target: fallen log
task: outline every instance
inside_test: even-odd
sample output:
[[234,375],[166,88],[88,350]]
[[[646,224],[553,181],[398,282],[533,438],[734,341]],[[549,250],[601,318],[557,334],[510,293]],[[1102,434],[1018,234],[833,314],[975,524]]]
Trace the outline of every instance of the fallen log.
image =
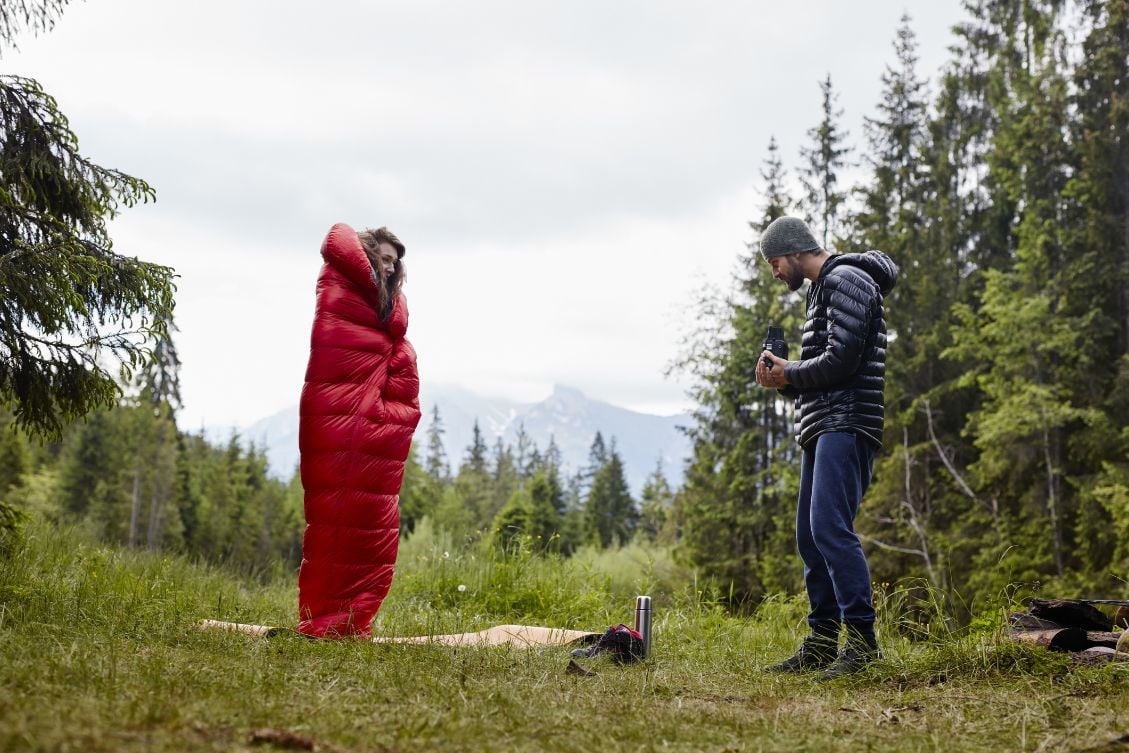
[[1086,631],[1078,628],[1060,628],[1049,630],[1027,630],[1013,631],[1012,636],[1016,640],[1044,647],[1053,650],[1068,652],[1080,651],[1090,647]]
[[1128,655],[1122,652],[1129,647],[1129,632],[1111,632],[1116,622],[1099,610],[1088,600],[1036,599],[1029,603],[1028,611],[1009,614],[1007,618],[1012,639],[1058,651],[1072,653],[1078,661],[1124,661]]

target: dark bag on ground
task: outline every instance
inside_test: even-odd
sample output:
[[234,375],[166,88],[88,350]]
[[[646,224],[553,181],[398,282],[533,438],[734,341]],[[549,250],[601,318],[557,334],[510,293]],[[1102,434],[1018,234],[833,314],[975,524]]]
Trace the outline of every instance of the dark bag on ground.
[[573,650],[572,655],[576,657],[586,657],[607,656],[618,663],[625,664],[637,662],[643,658],[644,650],[644,643],[641,633],[623,624],[608,627],[603,635],[599,637],[595,643],[589,647]]

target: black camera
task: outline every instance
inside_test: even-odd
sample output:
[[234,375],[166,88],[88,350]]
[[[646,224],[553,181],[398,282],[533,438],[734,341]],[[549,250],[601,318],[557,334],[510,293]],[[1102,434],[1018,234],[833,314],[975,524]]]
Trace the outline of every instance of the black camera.
[[[769,326],[762,348],[783,359],[787,359],[788,355],[788,345],[784,338],[783,329],[777,326]],[[766,356],[763,360],[766,368],[771,369],[774,365]]]

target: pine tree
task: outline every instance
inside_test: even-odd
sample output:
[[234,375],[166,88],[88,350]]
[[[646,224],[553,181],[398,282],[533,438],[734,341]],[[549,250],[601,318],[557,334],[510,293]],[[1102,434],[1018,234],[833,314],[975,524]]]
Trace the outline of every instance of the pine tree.
[[[773,134],[770,139],[767,149],[768,153],[760,175],[763,184],[762,195],[764,203],[758,220],[750,220],[748,224],[753,231],[758,236],[771,221],[779,217],[787,215],[791,208],[793,201],[786,190],[787,175],[780,156],[777,140]],[[755,252],[751,244],[750,249]]]
[[477,421],[474,421],[472,433],[472,441],[467,450],[466,457],[460,470],[460,474],[465,470],[485,474],[487,471],[487,447]]
[[[140,498],[145,512],[144,538],[145,546],[150,549],[161,549],[170,545],[178,547],[183,536],[179,517],[169,513],[175,491],[177,454],[177,430],[171,406],[167,401],[154,402],[153,393],[147,388],[140,396],[138,410],[140,419],[137,474],[138,486],[143,493]],[[141,528],[131,528],[131,546],[139,546],[141,542]]]
[[[924,82],[917,75],[917,43],[908,15],[903,15],[894,46],[897,62],[882,74],[883,90],[877,116],[864,118],[868,150],[863,158],[874,176],[857,191],[863,208],[853,216],[850,244],[861,250],[880,249],[889,254],[910,277],[918,264],[917,254],[923,241],[920,230],[926,199],[926,162],[928,111]],[[898,286],[893,293],[898,296],[902,286]]]
[[15,39],[24,26],[34,34],[44,31],[51,31],[56,20],[70,0],[10,0],[0,6],[0,41],[16,49]]
[[1118,358],[1129,352],[1129,5],[1125,2],[1098,2],[1093,0],[1083,3],[1089,26],[1078,67],[1074,74],[1073,109],[1079,116],[1073,120],[1072,134],[1075,147],[1075,169],[1064,191],[1074,207],[1069,223],[1070,269],[1064,270],[1070,286],[1070,305],[1088,309],[1095,303],[1097,319],[1087,340],[1098,375],[1097,379],[1084,385],[1095,397],[1106,393],[1119,371]]
[[410,535],[421,520],[435,509],[430,506],[437,498],[432,495],[437,482],[431,476],[430,472],[424,469],[417,460],[417,445],[412,443],[405,463],[399,499],[399,526],[401,538]]
[[578,470],[567,479],[562,496],[563,502],[563,510],[560,515],[561,520],[560,537],[560,552],[567,556],[573,554],[585,544],[587,540],[585,524],[583,497],[585,484],[583,471]]
[[[1077,402],[1078,394],[1068,386],[1087,331],[1086,311],[1073,317],[1065,305],[1063,271],[1070,266],[1064,250],[1061,197],[1070,172],[1067,89],[1063,37],[1051,30],[1056,10],[1051,3],[1032,3],[1023,14],[1006,15],[1008,35],[996,61],[995,75],[1010,88],[1012,99],[993,137],[988,163],[992,182],[1015,210],[1008,247],[1014,251],[1009,268],[984,270],[984,287],[977,309],[957,308],[963,331],[949,352],[973,364],[968,374],[985,398],[984,406],[970,415],[967,430],[980,453],[972,467],[981,486],[991,489],[994,495],[1015,501],[1008,515],[1015,522],[1008,538],[1024,544],[1031,563],[1045,561],[1061,577],[1067,566],[1067,520],[1072,514],[1065,482],[1067,466],[1065,435],[1093,424],[1100,417],[1089,407]],[[1042,519],[1042,525],[1019,525],[1020,518]]]
[[552,498],[553,506],[559,516],[563,516],[566,509],[566,491],[561,478],[562,456],[554,436],[550,434],[549,443],[542,460],[539,470],[544,473],[553,492]]
[[836,95],[833,90],[830,73],[820,84],[822,99],[822,119],[819,125],[809,130],[810,146],[801,148],[801,157],[804,164],[800,171],[800,179],[804,189],[804,194],[801,203],[807,222],[820,228],[822,232],[822,246],[829,249],[831,240],[835,238],[845,207],[847,193],[838,187],[838,172],[846,166],[850,149],[843,145],[847,135],[839,124],[844,111],[835,109]]
[[445,431],[437,404],[433,408],[431,420],[427,434],[427,451],[424,466],[426,473],[436,482],[440,485],[446,484],[450,477],[450,469],[443,443],[443,437]]
[[1129,329],[1129,50],[1129,2],[1082,2],[1086,29],[1079,64],[1074,73],[1073,103],[1076,114],[1071,132],[1076,154],[1075,170],[1064,190],[1072,205],[1066,224],[1069,267],[1063,270],[1067,289],[1065,304],[1069,310],[1089,315],[1088,332],[1074,358],[1081,367],[1071,384],[1079,399],[1101,411],[1102,421],[1091,429],[1085,442],[1073,441],[1073,452],[1085,458],[1084,469],[1090,474],[1075,482],[1080,493],[1076,539],[1082,566],[1090,573],[1129,573],[1129,428]]
[[506,504],[494,518],[494,541],[504,548],[511,548],[516,541],[526,541],[537,551],[555,550],[559,545],[558,531],[560,526],[560,519],[552,503],[552,490],[548,480],[542,472],[537,472],[526,487],[515,490]]
[[544,455],[539,451],[536,444],[530,443],[531,449],[529,453],[525,474],[526,482],[530,481],[536,476],[541,475],[548,485],[549,493],[549,499],[558,518],[565,512],[565,491],[561,476],[561,457],[559,449],[556,445],[554,437],[550,434],[549,444]]
[[524,427],[524,421],[520,421],[518,428],[513,453],[514,466],[518,477],[518,482],[522,487],[533,474],[535,465],[540,457],[535,444]]
[[411,533],[424,517],[434,517],[446,497],[452,481],[443,441],[444,429],[438,406],[434,406],[427,434],[426,456],[422,468],[419,463],[414,442],[406,467],[401,492],[401,534],[405,536]]
[[629,541],[637,521],[637,512],[625,479],[623,463],[613,443],[606,455],[606,461],[593,475],[590,489],[584,503],[584,518],[586,527],[591,540],[605,548],[615,545],[621,545]]
[[907,15],[903,17],[894,42],[895,62],[882,76],[882,96],[875,116],[865,118],[867,149],[864,159],[872,174],[859,191],[860,211],[851,219],[853,250],[879,249],[889,254],[901,270],[898,285],[884,303],[889,331],[886,391],[886,444],[898,446],[878,459],[876,482],[871,489],[858,527],[880,550],[871,556],[871,568],[877,573],[919,573],[935,587],[946,587],[940,540],[947,513],[964,507],[960,500],[946,500],[944,490],[935,488],[936,450],[928,432],[938,400],[933,392],[940,384],[959,377],[957,369],[940,366],[940,354],[951,342],[949,309],[955,301],[957,279],[952,251],[938,230],[945,221],[937,216],[939,200],[933,169],[926,84],[917,75],[917,43]]
[[[79,154],[77,139],[56,102],[34,79],[4,74],[0,78],[0,368],[0,400],[12,409],[17,425],[58,441],[66,424],[99,406],[112,406],[120,391],[108,364],[115,361],[126,375],[143,364],[151,351],[151,335],[161,336],[161,325],[173,309],[173,270],[112,252],[105,223],[122,207],[154,199],[153,189],[144,181],[94,163]],[[0,4],[0,56],[24,29],[34,34],[50,30],[68,0],[22,0]],[[18,517],[10,502],[0,498],[0,526],[13,526]]]
[[85,523],[99,538],[123,544],[127,536],[132,482],[131,443],[128,429],[123,428],[123,411],[103,411],[93,412],[72,435],[65,437],[60,460],[60,469],[63,513],[68,520]]
[[255,562],[259,526],[262,516],[259,500],[253,492],[257,476],[253,453],[245,453],[239,435],[233,432],[222,455],[222,477],[225,484],[224,497],[225,504],[219,509],[221,530],[221,560],[242,572],[250,572]]
[[583,484],[583,489],[587,490],[590,486],[595,475],[608,461],[608,451],[602,433],[598,430],[594,436],[592,444],[590,446],[588,460],[587,464],[582,472]]
[[452,481],[443,437],[446,433],[439,412],[439,405],[434,405],[431,410],[431,420],[427,432],[427,451],[421,467],[417,447],[413,442],[408,461],[404,466],[404,478],[400,493],[400,534],[405,536],[413,532],[418,523],[425,517],[434,517],[446,497]]
[[2,547],[7,533],[14,531],[23,515],[10,500],[23,485],[31,470],[30,456],[22,433],[14,426],[11,416],[0,413],[0,547]]
[[493,520],[499,510],[506,504],[513,492],[521,487],[518,469],[512,448],[499,436],[496,440],[493,452],[493,467],[491,477],[491,497],[489,505],[482,513],[482,517],[484,524]]
[[[54,99],[35,80],[13,75],[0,76],[0,261],[0,399],[13,405],[17,423],[40,434],[59,439],[66,424],[99,406],[112,407],[118,396],[117,363],[126,375],[143,366],[151,357],[154,339],[160,339],[173,307],[173,270],[113,252],[106,224],[121,208],[155,199],[155,191],[144,181],[94,163],[78,152],[78,141]],[[0,8],[0,48],[11,45],[23,25],[35,32],[50,29],[66,0],[22,1]]]
[[488,468],[487,447],[476,419],[473,428],[472,439],[451,490],[438,501],[435,515],[437,525],[456,536],[474,536],[487,528],[493,520],[493,482]]
[[15,426],[11,416],[0,413],[0,503],[4,500],[12,490],[22,485],[26,477],[31,471],[30,455],[27,449],[25,438]]
[[163,532],[157,541],[160,546],[175,544],[188,553],[215,564],[226,566],[242,574],[267,577],[279,566],[296,567],[301,561],[301,536],[304,529],[303,494],[299,475],[296,471],[287,484],[268,476],[266,455],[256,447],[245,448],[237,435],[232,435],[223,446],[212,445],[201,435],[182,433],[175,444],[177,450],[173,483],[173,501],[159,525]]
[[276,547],[285,565],[295,568],[300,565],[302,557],[302,539],[305,529],[304,500],[304,490],[301,483],[300,471],[296,469],[286,486],[282,506],[281,526],[275,535]]
[[166,515],[166,508],[171,500],[175,485],[177,442],[175,414],[181,403],[179,376],[180,361],[172,336],[177,327],[169,320],[164,328],[166,335],[158,340],[154,349],[154,360],[136,380],[140,393],[137,399],[135,420],[137,444],[133,502],[130,525],[129,547],[140,545],[140,526],[142,495],[147,502],[146,546],[151,549],[159,549],[165,541],[178,542],[180,538],[179,518]]
[[641,494],[639,520],[635,535],[650,544],[668,545],[674,542],[670,524],[674,521],[672,513],[674,495],[662,470],[662,461],[660,457],[655,468],[645,481]]
[[203,453],[197,470],[196,489],[197,496],[193,504],[194,521],[190,527],[193,535],[192,549],[209,562],[224,562],[229,554],[228,543],[230,536],[230,510],[234,505],[232,486],[230,482],[230,456],[223,448],[211,446],[204,441]]
[[551,467],[555,469],[559,472],[562,466],[562,454],[553,434],[550,433],[549,442],[543,457],[544,463],[546,467]]
[[[793,465],[797,453],[792,431],[792,408],[779,393],[756,386],[754,375],[768,325],[780,325],[792,342],[791,353],[796,354],[803,318],[800,296],[791,294],[766,271],[755,239],[742,257],[734,294],[719,305],[704,300],[706,332],[681,365],[697,376],[695,424],[689,432],[694,450],[678,500],[677,513],[681,527],[679,556],[719,584],[738,601],[758,598],[769,590],[793,586],[795,566],[786,556],[793,551],[791,519],[796,487]],[[758,236],[769,223],[787,211],[790,204],[773,139],[762,175],[764,204],[749,226]]]
[[538,471],[530,479],[527,487],[530,504],[530,511],[528,523],[528,529],[536,546],[542,550],[559,550],[559,534],[561,520],[556,508],[555,497],[559,495],[559,491],[543,471]]

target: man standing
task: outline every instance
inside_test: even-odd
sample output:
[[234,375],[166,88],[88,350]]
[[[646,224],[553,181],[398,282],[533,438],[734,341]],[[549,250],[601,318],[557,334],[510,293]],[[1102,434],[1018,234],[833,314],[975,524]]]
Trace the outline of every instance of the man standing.
[[[883,398],[886,343],[883,298],[896,284],[897,268],[888,256],[875,250],[860,254],[831,255],[820,246],[806,224],[796,217],[774,219],[761,236],[761,251],[774,276],[794,291],[810,279],[800,361],[786,361],[765,350],[756,368],[756,382],[795,398],[797,437],[803,452],[797,515],[797,538],[811,610],[808,619],[811,632],[794,656],[766,669],[775,673],[822,669],[825,680],[856,672],[879,656],[874,630],[875,617],[868,564],[852,523],[870,481],[875,453],[881,445],[884,416]],[[845,625],[846,643],[838,652],[839,634]]]

